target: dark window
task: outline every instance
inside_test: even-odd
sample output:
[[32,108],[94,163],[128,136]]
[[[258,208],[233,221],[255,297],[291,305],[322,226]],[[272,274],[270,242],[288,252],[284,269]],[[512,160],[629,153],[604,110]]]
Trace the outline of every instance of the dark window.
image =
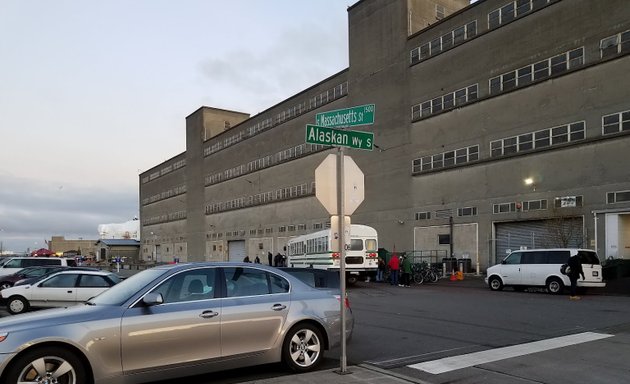
[[442,110],[442,97],[437,97],[439,98],[436,98],[431,101],[432,107],[432,113],[434,113],[438,112]]
[[444,153],[444,166],[451,166],[455,164],[455,152],[453,151],[448,152]]
[[579,48],[569,52],[569,69],[574,68],[582,65],[583,63],[583,48]]
[[567,262],[569,257],[570,257],[570,252],[568,251],[547,251],[548,257],[548,263],[551,264],[563,264]]
[[445,110],[448,109],[453,108],[454,104],[454,95],[455,94],[451,93],[446,95],[443,97],[443,107]]
[[453,46],[453,36],[452,32],[442,36],[442,49],[445,50]]
[[626,52],[630,51],[630,31],[626,31],[622,33],[621,34],[621,49],[620,47],[621,52]]
[[522,258],[521,261],[522,264],[546,264],[548,259],[546,252],[542,251],[534,251],[532,252],[523,252]]
[[560,54],[562,55],[558,55],[551,58],[551,75],[557,75],[567,70],[567,61],[566,54]]
[[507,4],[501,8],[501,23],[503,24],[513,20],[514,18],[514,10],[515,12],[514,3],[512,2]]
[[188,301],[194,301],[214,298],[216,293],[215,282],[216,268],[205,268],[203,269],[197,269],[180,273],[172,276],[155,288],[153,292],[161,294],[165,303],[181,302]]
[[532,82],[532,69],[531,65],[526,67],[520,68],[517,73],[518,73],[518,78],[517,80],[518,86],[523,86]]
[[515,153],[517,152],[517,137],[513,137],[511,138],[504,139],[503,152],[504,155]]
[[466,89],[462,89],[455,92],[455,104],[458,105],[458,106],[466,103],[467,99],[466,93],[467,93]]
[[108,287],[112,285],[104,276],[96,275],[81,275],[79,283],[79,287]]
[[450,234],[441,234],[439,235],[438,236],[438,244],[443,245],[449,245],[450,243]]
[[41,287],[58,288],[66,288],[75,287],[78,278],[78,274],[61,274],[52,277],[41,284]]
[[513,252],[505,258],[503,263],[506,264],[510,265],[514,265],[521,264],[522,252]]
[[584,139],[585,137],[585,131],[584,122],[579,122],[571,124],[570,125],[570,141],[574,141]]
[[507,73],[502,76],[502,86],[504,91],[512,89],[516,87],[516,73],[517,72],[514,71]]
[[350,250],[357,251],[362,251],[363,249],[363,243],[362,239],[351,239],[350,248]]
[[596,253],[595,252],[587,251],[578,251],[577,254],[580,258],[582,264],[586,264],[599,265],[600,263]]
[[550,141],[549,130],[543,130],[534,133],[535,137],[535,148],[539,148],[546,147],[550,145]]
[[548,77],[549,65],[548,60],[545,60],[534,64],[534,80],[539,80]]
[[288,281],[281,277],[274,274],[269,274],[269,278],[271,285],[271,292],[272,294],[279,293],[287,293],[289,290],[289,285]]
[[619,132],[619,114],[615,114],[611,115],[605,116],[603,118],[603,134],[610,134],[614,133]]
[[430,42],[430,45],[431,55],[434,55],[440,52],[441,50],[440,38],[438,38]]
[[527,134],[520,135],[518,139],[519,143],[518,151],[522,151],[531,150],[533,147],[533,133],[529,133]]
[[516,16],[519,17],[528,12],[531,10],[531,5],[530,0],[517,0]]
[[432,160],[433,164],[433,168],[442,168],[443,166],[443,154],[435,154],[437,155],[433,155]]
[[477,35],[477,22],[476,20],[471,22],[466,25],[466,38],[469,39]]
[[491,29],[498,27],[500,24],[500,10],[498,9],[489,14],[488,17],[488,28]]
[[458,44],[464,41],[465,39],[465,29],[463,26],[458,28],[453,31],[454,39],[453,37],[454,44]]
[[266,271],[250,268],[235,267],[235,268],[224,268],[227,292],[227,297],[232,297],[251,296],[269,294],[270,292],[270,288],[268,284]]
[[490,79],[490,93],[492,94],[501,92],[501,80],[500,76],[498,77],[497,77]]

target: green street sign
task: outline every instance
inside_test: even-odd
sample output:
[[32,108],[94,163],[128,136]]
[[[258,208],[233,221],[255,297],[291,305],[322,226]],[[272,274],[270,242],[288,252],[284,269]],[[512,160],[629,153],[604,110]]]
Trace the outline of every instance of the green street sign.
[[340,146],[358,149],[369,150],[373,150],[373,142],[374,134],[370,132],[343,130],[336,129],[307,124],[306,127],[306,143],[335,146]]
[[343,109],[329,111],[316,114],[316,125],[323,127],[346,127],[366,125],[370,125],[374,123],[375,104],[369,104]]

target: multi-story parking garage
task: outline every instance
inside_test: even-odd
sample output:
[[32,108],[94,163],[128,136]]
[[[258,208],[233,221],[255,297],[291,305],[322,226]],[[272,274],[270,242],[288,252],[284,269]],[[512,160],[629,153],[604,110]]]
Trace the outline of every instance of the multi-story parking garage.
[[365,174],[365,199],[351,220],[377,228],[381,248],[469,258],[483,269],[496,263],[510,248],[578,246],[597,249],[601,258],[630,258],[630,167],[626,164],[630,146],[630,76],[630,4],[625,0],[594,1],[586,0],[481,0],[469,6],[466,0],[362,0],[348,8],[349,38],[349,67],[255,116],[203,106],[186,118],[187,151],[140,174],[142,254],[145,259],[220,260],[280,252],[290,237],[329,226],[328,214],[315,198],[315,167],[335,149],[305,143],[305,125],[314,123],[316,113],[372,103],[376,108],[374,125],[357,128],[375,133],[375,151],[347,150]]

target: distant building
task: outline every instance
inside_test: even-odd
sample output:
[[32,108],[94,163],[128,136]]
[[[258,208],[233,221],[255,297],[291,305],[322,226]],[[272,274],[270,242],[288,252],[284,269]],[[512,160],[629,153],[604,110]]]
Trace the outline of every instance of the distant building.
[[120,258],[125,264],[134,264],[139,262],[139,253],[140,243],[138,240],[128,239],[101,239],[96,242],[95,246],[97,250],[98,260],[108,261],[108,262],[116,258]]
[[95,258],[97,256],[95,244],[97,240],[95,239],[91,240],[77,239],[79,240],[71,239],[67,239],[63,236],[52,236],[51,240],[48,243],[48,249],[55,253],[75,253],[82,256]]
[[435,0],[361,0],[348,8],[349,67],[256,115],[203,107],[186,117],[186,151],[140,174],[141,256],[146,260],[178,255],[184,261],[243,259],[238,255],[282,252],[289,237],[329,227],[329,215],[315,197],[314,169],[335,149],[322,145],[305,143],[305,125],[315,123],[317,113],[370,104],[375,104],[375,124],[352,129],[374,132],[375,151],[346,150],[365,174],[365,199],[352,216],[352,222],[373,226],[378,230],[380,246],[421,255],[468,258],[483,269],[501,261],[508,251],[525,247],[583,247],[596,249],[601,258],[630,258],[630,168],[627,163],[630,140],[630,7],[627,0],[528,0],[445,1]]

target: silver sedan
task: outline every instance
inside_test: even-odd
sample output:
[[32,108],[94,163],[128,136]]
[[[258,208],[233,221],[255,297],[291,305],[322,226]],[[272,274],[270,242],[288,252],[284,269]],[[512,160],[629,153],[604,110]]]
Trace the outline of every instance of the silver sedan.
[[[311,370],[322,361],[324,351],[340,343],[341,305],[338,292],[313,288],[279,269],[251,263],[193,263],[157,267],[138,273],[91,300],[84,306],[46,310],[0,320],[0,382],[5,384],[32,383],[94,384],[137,383],[187,376],[220,370],[281,361],[296,373]],[[346,338],[351,337],[353,318],[347,300],[343,300],[346,313]]]

